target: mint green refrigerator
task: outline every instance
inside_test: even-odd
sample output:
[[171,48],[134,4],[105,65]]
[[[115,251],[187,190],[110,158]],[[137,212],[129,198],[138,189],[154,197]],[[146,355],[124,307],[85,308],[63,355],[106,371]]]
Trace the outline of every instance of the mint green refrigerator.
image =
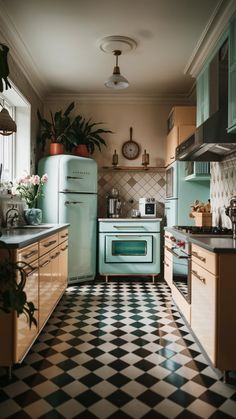
[[44,158],[39,161],[38,172],[41,177],[43,173],[48,173],[48,182],[45,184],[44,195],[39,202],[39,207],[43,210],[43,223],[69,223],[69,241],[68,258],[69,284],[77,283],[94,279],[96,271],[96,254],[97,220],[97,164],[93,159],[67,155],[57,155]]

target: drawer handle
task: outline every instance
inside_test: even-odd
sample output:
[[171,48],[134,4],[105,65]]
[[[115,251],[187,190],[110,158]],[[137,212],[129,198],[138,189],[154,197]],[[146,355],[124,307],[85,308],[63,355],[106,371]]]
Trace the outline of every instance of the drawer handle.
[[50,260],[46,260],[41,266],[40,264],[40,268],[42,268],[49,264],[50,262]]
[[35,268],[28,273],[27,274],[26,276],[28,277],[32,275],[38,271],[38,267]]
[[31,253],[24,254],[21,256],[25,259],[28,259],[29,258],[35,254],[39,253],[38,252],[38,250],[34,250],[34,251],[29,252]]
[[60,253],[61,252],[56,252],[56,254],[52,256],[51,255],[51,259],[55,259]]
[[57,242],[56,240],[53,240],[43,245],[45,248],[49,247]]
[[174,252],[173,249],[172,249],[165,245],[165,249],[171,253],[172,255],[178,259],[188,259],[190,258],[186,255],[187,256],[181,256]]
[[165,261],[163,262],[165,266],[169,267],[170,265]]
[[192,270],[191,273],[198,279],[203,283],[205,284],[206,282],[205,278],[200,276],[195,270]]
[[192,251],[192,256],[193,256],[205,263],[206,262],[206,258],[203,257],[198,255],[198,253],[194,251]]
[[145,227],[141,226],[137,225],[139,226],[113,226],[114,228],[119,229],[138,229],[136,228],[141,229],[145,229]]
[[63,251],[64,251],[69,248],[67,247],[69,246],[64,246],[66,247],[60,249]]
[[68,237],[68,233],[64,234],[66,235],[62,235],[59,237],[64,238]]

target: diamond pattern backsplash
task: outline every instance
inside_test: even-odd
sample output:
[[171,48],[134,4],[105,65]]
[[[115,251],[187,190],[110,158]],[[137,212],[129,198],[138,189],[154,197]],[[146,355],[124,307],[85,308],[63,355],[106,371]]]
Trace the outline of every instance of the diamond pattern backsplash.
[[165,170],[161,170],[157,172],[150,169],[146,172],[132,171],[125,170],[119,171],[110,171],[100,169],[98,176],[98,217],[107,217],[106,202],[106,197],[113,187],[114,188],[118,189],[122,205],[121,217],[131,217],[131,209],[138,209],[139,198],[144,197],[154,197],[158,203],[157,206],[157,217],[163,218],[164,214],[164,204],[166,191],[165,188],[166,183]]
[[222,162],[211,162],[211,201],[213,216],[213,225],[221,225],[224,227],[231,228],[232,224],[230,219],[225,213],[225,209],[229,204],[230,198],[236,195],[236,153],[232,154],[232,155]]

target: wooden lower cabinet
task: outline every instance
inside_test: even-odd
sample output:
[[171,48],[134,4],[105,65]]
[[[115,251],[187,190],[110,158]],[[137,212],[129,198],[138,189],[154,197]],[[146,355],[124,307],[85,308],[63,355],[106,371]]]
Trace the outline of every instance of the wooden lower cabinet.
[[[37,321],[37,326],[32,325],[31,330],[24,314],[17,317],[15,313],[6,314],[2,312],[0,314],[0,366],[10,367],[14,364],[22,361],[45,324],[59,300],[63,294],[67,286],[68,268],[68,230],[67,228],[41,241],[19,250],[13,250],[12,255],[12,259],[16,261],[20,260],[31,264],[27,271],[27,277],[25,289],[28,300],[33,302],[36,308],[35,317]],[[0,250],[0,260],[2,253]],[[40,249],[42,255],[40,258]]]
[[236,261],[235,253],[218,253],[210,252],[198,246],[193,246],[192,266],[191,273],[192,298],[191,311],[191,327],[203,348],[215,367],[223,371],[236,371],[236,330],[235,326],[236,310],[236,288],[235,283]]

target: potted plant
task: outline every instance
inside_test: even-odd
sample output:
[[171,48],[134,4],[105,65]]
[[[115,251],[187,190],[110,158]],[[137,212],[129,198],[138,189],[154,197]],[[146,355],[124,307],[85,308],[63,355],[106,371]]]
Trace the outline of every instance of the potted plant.
[[[18,316],[24,313],[28,321],[30,328],[32,324],[37,325],[37,321],[34,316],[34,312],[37,310],[32,302],[27,300],[27,296],[24,290],[26,284],[27,276],[27,269],[31,266],[24,262],[10,262],[10,253],[9,251],[9,258],[0,262],[0,312],[10,313],[11,312],[16,311],[17,316]],[[5,242],[0,242],[0,245],[6,247]]]
[[70,143],[74,146],[74,150],[75,154],[85,156],[85,157],[94,152],[96,146],[101,152],[101,145],[106,146],[105,140],[101,137],[105,133],[112,133],[112,131],[101,128],[97,128],[97,125],[103,124],[103,122],[91,122],[91,119],[87,120],[80,115],[75,117],[75,118],[70,127],[68,139]]
[[58,111],[53,115],[52,110],[50,113],[51,118],[49,121],[43,118],[39,110],[37,111],[37,115],[41,126],[41,130],[38,139],[38,143],[42,143],[41,144],[43,152],[45,149],[46,141],[49,140],[50,142],[50,154],[63,154],[64,150],[64,145],[66,150],[68,150],[69,143],[68,142],[69,130],[71,126],[70,113],[74,107],[74,102],[72,102],[62,114],[62,110]]

